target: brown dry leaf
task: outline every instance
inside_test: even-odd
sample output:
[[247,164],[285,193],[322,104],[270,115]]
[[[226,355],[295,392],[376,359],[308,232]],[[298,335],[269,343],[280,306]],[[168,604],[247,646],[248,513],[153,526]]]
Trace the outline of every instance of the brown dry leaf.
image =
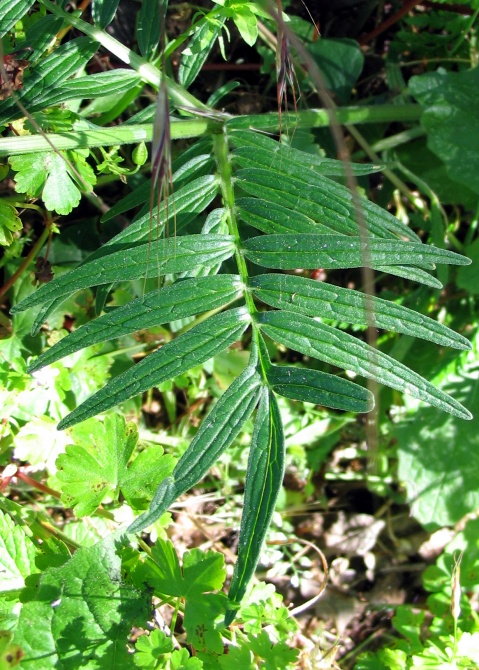
[[[15,91],[23,89],[23,73],[25,69],[29,64],[29,61],[21,59],[17,59],[12,55],[5,55],[3,64],[5,72],[0,72],[0,100],[6,100],[11,94],[12,90]],[[5,74],[7,75],[7,79],[5,79]]]

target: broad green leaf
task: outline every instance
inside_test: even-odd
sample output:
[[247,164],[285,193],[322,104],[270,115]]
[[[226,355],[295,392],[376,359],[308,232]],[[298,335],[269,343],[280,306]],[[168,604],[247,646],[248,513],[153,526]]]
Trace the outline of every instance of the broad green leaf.
[[365,388],[337,376],[310,369],[287,366],[271,366],[267,373],[268,381],[274,392],[288,398],[312,403],[326,407],[347,411],[365,413],[370,411],[374,406],[374,399],[371,393]]
[[35,558],[37,554],[37,550],[31,539],[27,535],[22,527],[15,524],[11,517],[0,510],[0,592],[6,592],[23,588],[25,578],[38,571],[35,565]]
[[68,159],[76,169],[82,163],[81,174],[90,190],[96,181],[94,171],[77,152],[71,152],[59,154],[51,152],[40,153],[11,156],[9,160],[13,170],[17,172],[15,176],[16,190],[20,193],[25,193],[32,197],[41,197],[47,209],[62,214],[68,214],[80,203],[81,193],[75,182],[76,176],[64,158]]
[[57,34],[63,26],[64,22],[62,18],[47,14],[28,26],[23,40],[19,41],[16,45],[16,50],[20,51],[25,48],[31,49],[34,51],[29,53],[28,60],[30,64],[30,68],[38,61],[51,44]]
[[110,246],[110,254],[90,261],[44,285],[12,309],[12,313],[19,312],[39,304],[69,295],[75,291],[97,285],[148,277],[155,277],[169,273],[183,272],[195,267],[207,265],[215,265],[233,254],[234,248],[231,235],[190,235],[181,237],[156,240],[149,244],[142,244],[135,247],[114,252]]
[[164,455],[161,448],[149,449],[143,451],[128,465],[138,440],[138,432],[134,423],[126,424],[123,416],[112,414],[106,417],[104,423],[93,419],[80,429],[73,432],[74,445],[67,446],[65,453],[59,456],[56,463],[58,480],[62,483],[62,500],[67,507],[74,507],[76,516],[83,516],[92,514],[106,497],[113,497],[117,500],[120,490],[128,503],[136,509],[144,508],[148,505],[159,482],[172,473],[175,462],[172,456]]
[[167,637],[165,633],[158,629],[153,629],[149,635],[145,634],[141,635],[138,639],[135,646],[136,650],[133,660],[138,667],[148,670],[154,670],[158,667],[158,663],[161,655],[169,653],[173,651],[173,643],[171,637]]
[[235,610],[245,594],[248,584],[253,576],[270,523],[277,497],[281,488],[284,472],[284,437],[280,411],[275,397],[271,390],[263,388],[258,409],[251,443],[246,482],[243,512],[241,523],[237,559],[229,591],[230,610],[225,617],[225,622],[228,626],[234,618]]
[[[17,92],[17,96],[30,113],[42,110],[49,105],[50,97],[63,82],[84,66],[97,50],[98,44],[87,37],[81,37],[68,42],[55,49],[51,54],[37,64],[30,76],[25,77],[23,89]],[[12,97],[0,102],[0,125],[23,116]]]
[[364,64],[364,56],[358,42],[350,39],[339,39],[323,38],[309,44],[307,48],[319,67],[324,78],[324,84],[335,96],[339,104],[345,105],[349,103],[352,90],[362,72]]
[[424,110],[420,123],[427,130],[428,146],[444,163],[451,179],[467,186],[477,194],[479,190],[479,95],[478,91],[479,79],[479,68],[475,68],[459,72],[451,72],[439,71],[411,77],[408,85],[411,93],[420,103]]
[[195,657],[190,656],[187,649],[183,648],[175,651],[171,654],[169,661],[171,670],[202,670],[204,666],[200,659]]
[[112,21],[118,8],[119,0],[93,0],[92,5],[92,16],[95,23],[101,28],[106,28]]
[[264,659],[263,667],[267,670],[275,670],[278,668],[285,670],[290,670],[297,667],[297,663],[299,650],[290,648],[284,641],[274,642],[270,639],[267,631],[263,630],[260,634],[249,638],[249,645],[255,656]]
[[41,574],[36,585],[28,590],[28,601],[23,603],[17,627],[14,632],[14,642],[20,645],[25,655],[21,664],[33,670],[47,670],[51,668],[96,668],[122,670],[132,670],[135,666],[126,644],[133,626],[144,626],[151,615],[151,599],[147,591],[140,591],[125,583],[122,573],[120,557],[117,552],[121,541],[118,536],[112,535],[90,548],[79,548],[71,559],[61,567],[48,569]]
[[3,200],[0,200],[0,246],[9,246],[13,240],[13,233],[17,232],[22,229],[23,225],[19,217],[15,206]]
[[211,661],[216,666],[217,657],[224,653],[224,646],[222,634],[224,627],[223,622],[216,623],[217,618],[225,612],[227,605],[227,597],[222,593],[208,593],[198,597],[186,600],[184,620],[184,624],[188,637],[194,647],[199,658],[206,665],[202,667],[211,667]]
[[[252,165],[269,167],[274,160],[275,169],[280,169],[284,162],[284,169],[289,170],[288,166],[291,166],[302,172],[306,169],[313,170],[317,173],[328,176],[344,176],[345,172],[344,162],[327,158],[314,154],[310,154],[278,142],[264,134],[249,131],[235,130],[228,134],[228,140],[239,149],[233,152],[233,157],[241,156],[243,161],[250,155]],[[374,173],[382,170],[383,166],[368,164],[359,164],[349,163],[348,168],[354,175],[359,176]],[[292,169],[291,173],[296,174]]]
[[208,471],[227,448],[232,444],[256,405],[262,381],[256,369],[256,359],[253,355],[250,365],[231,385],[218,401],[210,413],[203,421],[196,435],[176,466],[172,477],[164,481],[159,487],[148,512],[139,517],[129,528],[127,532],[138,532],[146,528],[162,515],[177,498],[197,483]]
[[[236,185],[248,194],[270,201],[301,213],[330,228],[332,232],[348,235],[356,235],[358,230],[357,213],[355,207],[355,201],[347,188],[325,177],[316,174],[310,169],[307,182],[288,174],[287,178],[279,171],[263,168],[244,168],[236,172]],[[370,233],[375,236],[395,239],[406,236],[409,240],[419,241],[416,235],[397,219],[365,198],[359,197],[358,202]],[[279,167],[288,163],[277,158]],[[289,168],[294,173],[294,165]]]
[[[265,274],[252,278],[250,284],[255,295],[264,302],[273,307],[301,313],[310,316],[356,324],[368,325],[368,318],[366,310],[366,296],[360,292],[301,277],[291,275]],[[369,309],[372,309],[372,318],[376,327],[429,340],[441,345],[467,350],[472,347],[467,339],[432,319],[393,302],[374,297],[369,297]]]
[[160,25],[160,0],[143,0],[138,17],[137,29],[136,33],[139,50],[146,60],[150,60],[154,55],[158,47],[160,38],[160,31],[162,27]]
[[2,0],[1,4],[0,21],[0,38],[4,36],[15,24],[19,20],[25,15],[34,3],[33,0]]
[[113,379],[102,389],[83,403],[60,422],[58,428],[63,429],[113,407],[130,398],[179,375],[211,358],[241,337],[249,322],[249,316],[245,308],[237,308],[216,315],[195,326],[144,359],[139,363]]
[[240,34],[243,39],[249,46],[253,47],[256,42],[258,35],[258,24],[256,15],[249,8],[245,2],[243,5],[237,5],[238,9],[233,13],[233,20],[240,33]]
[[479,507],[479,491],[477,485],[479,474],[479,385],[477,367],[477,336],[472,353],[462,355],[458,364],[452,364],[443,374],[439,385],[469,406],[474,415],[472,422],[467,425],[453,417],[438,414],[429,408],[416,408],[413,414],[394,427],[394,434],[398,443],[398,476],[405,486],[412,515],[427,529],[431,531],[443,526],[452,526]]
[[463,419],[472,419],[470,412],[454,399],[399,362],[379,351],[373,349],[349,334],[297,313],[282,311],[260,313],[258,320],[262,330],[271,338],[299,352],[375,380],[428,403]]
[[154,569],[150,571],[149,585],[161,594],[188,599],[207,592],[216,591],[222,588],[226,574],[223,555],[216,552],[193,549],[184,553],[181,567],[175,550],[171,541],[158,539],[151,551],[151,559],[154,564]]
[[392,274],[395,266],[408,264],[428,269],[433,267],[435,263],[445,263],[455,265],[469,265],[471,261],[467,258],[456,253],[426,245],[409,242],[372,238],[366,244],[358,237],[340,235],[296,234],[274,234],[250,238],[243,245],[245,255],[248,259],[261,266],[277,269],[318,268],[339,269],[368,266],[373,268],[377,266],[394,266],[389,270]]
[[97,343],[120,337],[126,334],[145,329],[218,308],[240,297],[241,293],[241,286],[239,277],[235,275],[222,275],[210,277],[187,279],[176,283],[170,286],[153,291],[87,323],[60,341],[40,356],[29,368],[30,373],[78,350]]

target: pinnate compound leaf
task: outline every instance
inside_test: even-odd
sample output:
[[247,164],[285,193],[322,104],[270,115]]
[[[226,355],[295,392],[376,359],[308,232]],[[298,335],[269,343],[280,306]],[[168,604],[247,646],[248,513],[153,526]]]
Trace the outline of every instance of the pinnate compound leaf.
[[232,443],[239,433],[257,403],[259,391],[262,387],[262,380],[256,369],[256,357],[253,351],[250,364],[221,397],[210,413],[203,421],[196,435],[176,466],[172,477],[167,478],[159,487],[148,511],[137,519],[129,528],[128,532],[138,532],[146,528],[162,515],[177,498],[197,483],[208,471],[221,455]]
[[226,626],[233,620],[235,610],[245,594],[247,586],[253,575],[260,556],[261,549],[269,527],[274,508],[282,483],[284,472],[284,433],[279,408],[274,394],[268,387],[262,390],[252,438],[247,472],[243,514],[240,529],[238,556],[229,592],[230,608],[225,619]]
[[3,0],[1,5],[0,22],[0,38],[4,36],[15,24],[20,19],[25,15],[34,3],[34,0]]
[[370,391],[354,383],[337,376],[310,369],[287,366],[271,366],[267,373],[268,381],[274,392],[282,396],[292,399],[315,404],[339,410],[364,413],[369,412],[374,406],[374,398]]
[[112,70],[91,75],[71,79],[65,82],[59,87],[57,95],[58,101],[53,93],[51,104],[53,104],[74,98],[84,98],[88,99],[116,94],[119,95],[135,87],[141,80],[135,71],[129,70],[122,68]]
[[73,332],[39,357],[29,368],[30,373],[87,346],[123,336],[129,333],[163,324],[218,308],[240,296],[240,280],[238,275],[221,275],[210,277],[187,279],[162,289],[153,291],[86,324]]
[[147,357],[139,363],[113,379],[102,389],[92,396],[60,422],[59,429],[63,429],[113,407],[130,398],[179,375],[196,366],[201,364],[232,344],[242,335],[249,322],[249,316],[245,308],[237,308],[213,316],[192,328]]
[[190,40],[187,49],[183,52],[178,72],[179,83],[186,88],[191,85],[198,75],[218,37],[223,27],[224,19],[215,21],[205,20],[203,24],[197,28]]
[[168,273],[184,272],[196,267],[213,266],[231,256],[234,250],[233,239],[230,235],[190,235],[173,239],[169,238],[158,240],[131,248],[117,251],[88,262],[44,285],[12,309],[12,313],[24,310],[44,302],[67,296],[75,291],[97,285],[148,277],[154,277]]
[[[270,306],[300,313],[310,316],[356,324],[368,325],[366,306],[366,296],[360,292],[301,277],[291,275],[263,274],[251,279],[250,284],[256,296]],[[405,307],[380,298],[370,297],[369,302],[373,312],[374,323],[376,327],[432,341],[438,344],[468,350],[472,347],[467,339],[432,319]]]
[[24,579],[37,571],[35,564],[35,559],[37,552],[34,544],[24,531],[21,526],[15,524],[9,515],[0,510],[0,592],[10,591],[22,588],[24,585]]
[[148,505],[159,482],[173,471],[175,462],[172,456],[164,455],[160,448],[146,450],[140,453],[129,467],[129,462],[138,441],[138,432],[134,423],[126,424],[123,416],[112,414],[106,417],[104,423],[94,419],[73,431],[72,437],[76,443],[67,447],[65,453],[60,455],[56,461],[58,478],[62,484],[62,499],[66,506],[74,507],[77,517],[92,514],[107,496],[117,498],[120,490],[129,504],[136,508],[143,508]]
[[81,193],[75,182],[78,179],[62,156],[66,156],[90,188],[94,185],[96,178],[92,169],[77,152],[68,152],[61,155],[51,152],[18,155],[8,158],[12,168],[16,173],[15,179],[17,191],[32,197],[42,197],[47,209],[62,214],[68,214],[80,203]]
[[463,419],[472,419],[469,411],[453,398],[428,382],[422,377],[405,366],[387,355],[366,345],[349,334],[305,316],[296,313],[284,311],[260,313],[258,320],[264,333],[273,339],[299,352],[375,380],[428,403]]
[[50,568],[41,574],[35,590],[29,589],[28,601],[24,602],[14,634],[14,642],[20,645],[25,654],[23,661],[31,670],[45,670],[58,667],[127,670],[135,668],[132,657],[127,650],[128,637],[133,626],[144,625],[151,615],[151,599],[146,591],[138,591],[123,581],[120,558],[116,551],[121,541],[120,537],[112,535],[92,547],[78,549],[70,560],[59,568]]
[[302,268],[318,268],[338,269],[368,266],[373,268],[377,265],[388,266],[390,273],[394,271],[390,266],[410,264],[421,268],[432,269],[435,263],[443,263],[455,265],[469,265],[471,261],[467,258],[453,252],[426,245],[400,241],[371,239],[366,244],[358,237],[340,235],[296,234],[274,234],[250,238],[244,244],[244,253],[252,262],[265,267],[287,270]]

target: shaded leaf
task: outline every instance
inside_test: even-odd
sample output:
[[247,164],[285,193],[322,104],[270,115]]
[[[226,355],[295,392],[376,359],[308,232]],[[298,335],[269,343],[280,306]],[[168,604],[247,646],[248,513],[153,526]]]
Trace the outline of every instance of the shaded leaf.
[[147,592],[140,592],[123,582],[121,568],[121,560],[117,553],[120,537],[111,536],[89,548],[80,548],[69,561],[59,568],[49,568],[39,576],[37,584],[28,590],[28,601],[23,603],[17,627],[14,632],[14,642],[20,645],[25,655],[23,661],[34,670],[46,670],[50,668],[67,667],[115,668],[115,670],[128,670],[135,667],[131,655],[127,650],[127,640],[133,625],[143,625],[150,615],[151,599]]
[[15,24],[20,19],[25,15],[34,3],[34,0],[3,0],[1,5],[0,24],[0,38],[4,36]]
[[119,2],[119,0],[93,0],[92,5],[92,16],[95,23],[101,28],[106,28],[112,21],[116,13]]

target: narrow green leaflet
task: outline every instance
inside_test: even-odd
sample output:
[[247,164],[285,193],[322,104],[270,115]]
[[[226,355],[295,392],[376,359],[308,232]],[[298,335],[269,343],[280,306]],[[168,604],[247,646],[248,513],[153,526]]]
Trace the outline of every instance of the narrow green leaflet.
[[37,554],[37,550],[31,539],[27,535],[21,526],[15,524],[11,518],[0,509],[0,592],[6,592],[22,588],[26,577],[38,571],[35,565],[35,558]]
[[39,576],[37,585],[28,589],[28,600],[23,604],[13,640],[25,653],[21,666],[37,670],[48,670],[52,668],[96,668],[122,670],[133,670],[135,666],[127,648],[128,637],[133,626],[144,626],[151,615],[151,598],[148,592],[137,590],[124,582],[118,550],[122,539],[114,534],[90,548],[79,548],[69,561],[60,567],[47,569]]
[[15,24],[20,19],[25,15],[34,3],[34,0],[1,0],[0,5],[0,38],[4,36]]
[[137,30],[137,40],[140,53],[148,60],[153,57],[158,47],[160,39],[160,0],[143,0],[138,17]]
[[63,429],[113,407],[130,398],[179,375],[193,367],[203,363],[239,339],[249,323],[249,315],[245,308],[237,308],[211,317],[162,347],[125,372],[114,378],[102,389],[83,403],[60,422],[58,428]]
[[188,43],[187,48],[183,51],[178,73],[179,83],[186,88],[192,84],[198,75],[218,37],[223,27],[224,18],[213,21],[203,19],[203,23],[200,27],[196,29]]
[[[434,267],[434,263],[443,263],[455,265],[468,265],[472,262],[467,258],[453,252],[426,245],[400,241],[393,241],[374,238],[365,243],[358,237],[339,235],[327,235],[305,234],[301,235],[289,234],[278,235],[277,234],[250,238],[243,245],[245,256],[256,264],[269,268],[280,269],[315,268],[319,267],[337,269],[368,266],[373,268],[377,265],[391,266],[408,264],[426,269]],[[388,271],[393,272],[394,267]]]
[[101,28],[106,28],[112,21],[118,8],[119,0],[93,0],[92,5],[92,16],[95,23]]
[[141,80],[135,71],[121,68],[116,69],[87,76],[71,79],[63,83],[52,95],[49,105],[56,104],[70,99],[83,98],[89,99],[108,95],[121,94],[136,86]]
[[386,385],[417,398],[463,419],[472,419],[470,412],[450,396],[434,386],[419,375],[385,354],[366,345],[350,335],[300,314],[286,311],[263,312],[257,317],[263,332],[273,339],[299,352],[356,373],[362,376],[372,378]]
[[[273,307],[301,313],[310,316],[356,324],[368,325],[368,316],[366,310],[366,296],[360,292],[301,277],[291,275],[265,274],[251,278],[250,285],[254,293],[260,300]],[[441,345],[467,350],[472,347],[467,339],[432,319],[388,300],[373,297],[368,300],[373,313],[374,323],[376,327],[425,339]]]
[[236,205],[239,218],[246,223],[263,232],[268,234],[283,233],[289,233],[310,234],[313,230],[318,233],[331,234],[331,227],[320,224],[302,213],[273,202],[259,198],[249,197],[236,198]]
[[123,336],[123,335],[215,309],[238,298],[242,294],[240,279],[237,275],[220,275],[211,277],[187,279],[149,293],[94,320],[90,321],[43,353],[29,368],[30,373],[87,346]]
[[149,511],[141,516],[129,527],[128,532],[138,532],[146,528],[162,515],[176,499],[199,481],[227,448],[231,445],[255,407],[262,383],[260,375],[256,370],[256,359],[252,356],[252,361],[244,371],[229,387],[209,414],[203,421],[196,435],[176,466],[172,477],[161,483],[151,505]]
[[[343,161],[326,158],[319,155],[307,153],[278,142],[264,134],[249,131],[235,130],[228,134],[228,139],[234,147],[238,148],[232,155],[237,156],[250,156],[253,163],[266,167],[270,167],[272,159],[277,164],[278,157],[280,160],[279,165],[284,164],[285,168],[289,165],[294,166],[293,175],[296,169],[308,169],[320,174],[330,176],[345,176],[345,167]],[[348,169],[356,176],[371,174],[382,170],[383,166],[368,164],[360,164],[348,163]],[[265,156],[269,156],[269,161]]]
[[247,586],[253,575],[260,556],[261,549],[268,530],[276,501],[284,477],[284,436],[280,413],[275,396],[270,389],[263,388],[251,443],[246,482],[244,505],[239,537],[238,556],[229,591],[230,610],[225,617],[225,622],[228,626],[233,619],[236,610],[246,591]]
[[12,314],[40,304],[66,296],[78,290],[98,285],[147,277],[151,277],[190,270],[195,267],[214,265],[230,257],[234,250],[233,237],[226,235],[191,235],[182,237],[162,239],[128,249],[117,251],[88,262],[44,285],[12,309]]
[[[283,205],[288,208],[298,211],[327,226],[335,233],[348,234],[357,234],[357,219],[356,204],[347,188],[325,177],[316,174],[310,170],[306,172],[307,181],[271,168],[242,168],[236,172],[237,186],[247,193]],[[359,197],[358,202],[370,233],[381,238],[400,239],[405,237],[412,241],[420,242],[416,234],[390,214],[365,198]]]
[[160,481],[172,473],[175,463],[174,457],[163,454],[162,448],[146,449],[138,454],[130,465],[130,461],[138,441],[138,430],[134,423],[126,423],[124,417],[117,414],[109,414],[103,423],[96,419],[92,419],[71,432],[75,444],[67,446],[65,453],[60,455],[56,462],[57,476],[61,483],[62,499],[66,507],[74,507],[76,516],[78,517],[92,514],[107,496],[117,498],[120,492],[131,506],[137,509],[145,508],[149,503]]
[[[163,229],[167,228],[170,220],[175,219],[176,231],[180,230],[188,223],[212,201],[218,192],[218,184],[215,176],[211,175],[207,177],[201,177],[170,195],[167,203],[163,202],[150,213],[144,215],[122,231],[99,249],[91,254],[86,262],[90,262],[111,252],[111,247],[126,247],[130,244],[136,244],[141,241],[150,242],[152,238],[159,236]],[[62,297],[56,300],[49,301],[39,312],[32,326],[32,337],[37,334],[50,313],[65,299]],[[123,209],[117,209],[113,215],[126,211]],[[112,217],[104,216],[101,221],[107,221]],[[114,206],[108,214],[115,210]]]
[[282,396],[339,410],[364,413],[369,412],[374,406],[374,397],[366,388],[337,376],[310,369],[287,366],[271,366],[267,373],[268,381],[274,391]]
[[[81,37],[70,41],[54,50],[50,55],[38,63],[32,74],[24,79],[24,85],[22,90],[17,92],[17,96],[30,113],[42,110],[50,104],[50,98],[58,86],[84,66],[97,50],[98,44],[87,37]],[[21,117],[22,113],[17,106],[15,101],[10,97],[0,103],[0,125]]]

